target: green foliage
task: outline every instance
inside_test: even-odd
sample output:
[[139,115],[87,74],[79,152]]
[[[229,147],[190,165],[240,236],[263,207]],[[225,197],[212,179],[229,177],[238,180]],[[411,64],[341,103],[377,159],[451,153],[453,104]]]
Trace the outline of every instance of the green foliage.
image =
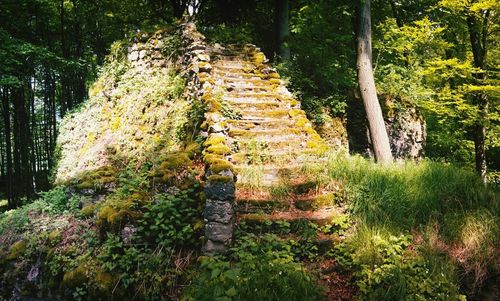
[[200,229],[200,226],[198,218],[199,214],[198,208],[199,204],[198,184],[185,191],[182,191],[174,195],[157,195],[153,201],[145,206],[145,213],[138,222],[140,226],[138,230],[140,235],[149,242],[167,248],[172,248],[193,247],[197,241],[197,234]]
[[239,44],[241,45],[252,42],[252,31],[251,27],[247,24],[235,25],[234,24],[228,25],[224,23],[209,27],[204,30],[205,34],[210,41],[215,42],[226,44]]
[[[299,1],[297,10],[291,10],[290,27],[291,34],[289,44],[293,55],[290,62],[284,64],[279,67],[284,75],[290,79],[291,86],[300,96],[303,108],[315,119],[318,123],[322,123],[321,114],[321,107],[328,107],[332,115],[342,116],[345,111],[347,92],[355,86],[355,74],[354,70],[355,54],[352,44],[352,16],[354,9],[349,1],[313,1]],[[333,25],[336,29],[334,34],[331,29]],[[323,12],[336,12],[326,14]]]
[[442,265],[434,266],[422,256],[417,254],[411,247],[412,237],[407,235],[394,236],[385,231],[375,230],[371,228],[362,228],[357,231],[355,236],[350,238],[335,248],[336,259],[344,266],[354,270],[357,278],[357,284],[360,290],[360,300],[461,300],[466,298],[459,295],[453,272],[448,263],[441,261]]
[[186,289],[182,300],[225,300],[229,301],[234,300],[318,300],[322,292],[321,288],[317,286],[311,276],[306,273],[301,266],[286,259],[272,257],[268,258],[263,255],[257,258],[249,258],[235,264],[215,258],[202,258],[198,274],[191,286]]

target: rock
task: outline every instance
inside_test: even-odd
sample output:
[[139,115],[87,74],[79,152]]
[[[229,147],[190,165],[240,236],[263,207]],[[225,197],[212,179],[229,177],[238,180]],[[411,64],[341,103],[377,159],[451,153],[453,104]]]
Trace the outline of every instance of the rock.
[[232,237],[232,228],[233,228],[231,224],[224,224],[216,222],[208,222],[205,226],[205,234],[207,239],[214,242],[227,243],[229,243]]
[[233,201],[235,193],[235,185],[234,181],[222,182],[224,181],[209,181],[205,187],[205,192],[208,199],[224,201]]
[[141,50],[139,53],[139,58],[142,59],[146,56],[146,50]]
[[204,212],[204,217],[207,221],[212,222],[212,221],[227,224],[232,220],[233,214],[233,209],[231,203],[224,201],[211,200],[207,200]]
[[[138,51],[132,51],[128,56],[129,61],[136,61],[138,59],[139,55]],[[135,44],[134,44],[135,46],[137,45]]]
[[212,125],[211,124],[210,130],[211,128],[211,132],[218,133],[223,132],[224,130],[224,129],[220,123],[221,122],[218,122],[216,123]]
[[206,255],[212,256],[218,254],[223,254],[227,252],[228,251],[228,247],[223,243],[211,241],[212,240],[208,240],[205,244],[202,249],[202,252]]
[[137,230],[134,226],[130,225],[126,225],[121,231],[121,236],[124,243],[128,245],[132,243],[132,239],[134,235]]

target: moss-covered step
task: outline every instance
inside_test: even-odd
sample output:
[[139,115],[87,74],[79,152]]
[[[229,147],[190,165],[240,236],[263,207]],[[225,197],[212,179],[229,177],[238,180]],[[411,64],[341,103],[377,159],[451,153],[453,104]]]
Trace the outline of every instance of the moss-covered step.
[[249,224],[257,225],[258,224],[263,224],[268,222],[285,221],[289,222],[306,221],[314,223],[321,226],[326,225],[330,223],[337,217],[342,215],[341,209],[334,207],[332,208],[326,208],[314,211],[276,211],[270,214],[258,213],[240,214],[238,217],[238,223],[244,222],[248,225]]
[[242,58],[237,59],[236,57],[235,59],[229,60],[221,59],[213,61],[213,64],[224,67],[236,67],[253,69],[255,66],[253,63],[249,62]]
[[269,129],[274,129],[287,128],[292,126],[296,123],[294,120],[287,118],[262,118],[258,119],[246,119],[232,120],[226,121],[230,129],[248,130]]
[[235,203],[235,211],[240,214],[257,213],[264,213],[269,214],[279,210],[280,211],[287,210],[291,207],[292,203],[285,201],[271,198],[269,199],[237,199]]
[[252,101],[246,98],[243,99],[239,98],[235,101],[233,99],[226,101],[233,109],[240,110],[250,109],[257,110],[264,110],[285,109],[289,109],[290,105],[286,103],[281,103],[277,101],[272,101],[260,100]]
[[231,71],[220,69],[213,67],[212,71],[212,75],[216,78],[224,79],[228,79],[232,78],[237,79],[261,79],[261,78],[258,74],[243,72],[239,72]]
[[239,137],[248,139],[261,137],[266,136],[270,136],[274,137],[278,136],[289,135],[305,136],[301,129],[297,128],[290,127],[288,128],[281,129],[259,130],[261,131],[253,130],[229,130],[228,135],[233,138],[235,137]]

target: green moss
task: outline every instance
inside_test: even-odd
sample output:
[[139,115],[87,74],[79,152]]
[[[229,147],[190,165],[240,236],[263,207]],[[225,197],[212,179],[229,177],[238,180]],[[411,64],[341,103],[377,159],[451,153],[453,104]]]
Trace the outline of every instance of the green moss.
[[263,116],[265,117],[276,118],[284,117],[289,115],[289,111],[288,110],[284,110],[278,109],[280,110],[276,110],[264,112]]
[[59,230],[55,229],[49,233],[47,238],[50,243],[54,243],[60,240],[61,236],[61,232]]
[[215,159],[212,163],[211,161],[210,170],[214,173],[218,173],[225,170],[229,170],[233,171],[233,165],[229,161],[222,159]]
[[87,272],[87,268],[84,264],[80,264],[80,265],[64,274],[62,282],[64,286],[72,288],[77,287],[78,287],[84,284],[88,281]]
[[231,153],[231,149],[226,145],[222,144],[215,144],[217,145],[213,145],[207,148],[207,152],[212,153],[218,155],[226,155]]
[[117,281],[112,275],[106,272],[101,268],[100,268],[96,270],[94,281],[98,288],[102,293],[108,293],[106,294],[112,293],[116,285],[116,281]]
[[299,109],[292,109],[289,111],[289,115],[292,117],[302,116],[305,117],[306,115],[304,111]]
[[89,181],[85,181],[76,185],[76,188],[80,190],[87,189],[93,189],[95,186],[93,182]]
[[228,176],[212,175],[208,177],[208,181],[211,182],[222,182],[226,183],[234,181],[233,177]]
[[223,136],[221,136],[211,135],[204,143],[203,145],[207,147],[214,145],[220,144],[224,143],[226,138]]
[[189,165],[191,161],[189,157],[188,153],[182,152],[177,152],[179,153],[175,153],[167,155],[161,166],[162,169],[176,169],[180,167],[184,167]]
[[211,154],[207,154],[203,157],[203,161],[206,163],[210,164],[216,161],[217,160],[222,159],[222,155]]
[[13,260],[18,258],[24,254],[27,248],[27,244],[26,241],[22,240],[20,240],[12,245],[9,249],[8,253],[6,257],[7,260]]
[[82,216],[87,217],[92,217],[94,214],[96,207],[93,203],[82,208],[80,212]]
[[322,207],[328,206],[332,206],[334,204],[335,194],[333,193],[326,193],[315,198],[314,203],[314,208],[316,209]]

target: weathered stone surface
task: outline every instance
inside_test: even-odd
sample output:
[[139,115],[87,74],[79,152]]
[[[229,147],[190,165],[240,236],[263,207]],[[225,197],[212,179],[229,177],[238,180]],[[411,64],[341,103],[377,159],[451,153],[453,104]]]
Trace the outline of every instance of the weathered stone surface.
[[208,240],[205,244],[202,249],[202,252],[206,255],[212,256],[218,254],[223,254],[227,252],[228,248],[224,243],[211,241],[212,240]]
[[233,214],[233,209],[231,203],[226,201],[207,200],[204,212],[204,218],[208,221],[213,221],[225,224],[227,224],[231,222]]
[[[402,159],[406,158],[413,159],[421,159],[423,155],[426,139],[426,126],[422,115],[415,106],[400,99],[394,99],[380,94],[379,98],[383,112],[392,153],[396,159]],[[372,157],[373,155],[368,127],[362,102],[358,95],[351,95],[348,105],[347,116],[347,128],[349,143],[349,151],[355,153],[360,153],[366,156]]]
[[147,50],[141,50],[139,53],[139,58],[142,59],[145,57],[147,52],[145,51]]
[[138,51],[133,51],[128,55],[128,59],[131,61],[134,61],[138,59],[139,55]]
[[134,226],[130,225],[126,225],[121,231],[121,235],[122,239],[125,244],[130,244],[132,243],[132,239],[137,229]]
[[235,183],[232,181],[228,182],[218,181],[209,181],[205,187],[205,191],[207,198],[215,200],[226,201],[231,201],[234,199],[235,191]]
[[230,242],[230,241],[232,237],[232,232],[233,228],[232,224],[224,224],[216,222],[208,222],[205,226],[205,232],[206,238],[210,241],[215,242],[226,243]]

